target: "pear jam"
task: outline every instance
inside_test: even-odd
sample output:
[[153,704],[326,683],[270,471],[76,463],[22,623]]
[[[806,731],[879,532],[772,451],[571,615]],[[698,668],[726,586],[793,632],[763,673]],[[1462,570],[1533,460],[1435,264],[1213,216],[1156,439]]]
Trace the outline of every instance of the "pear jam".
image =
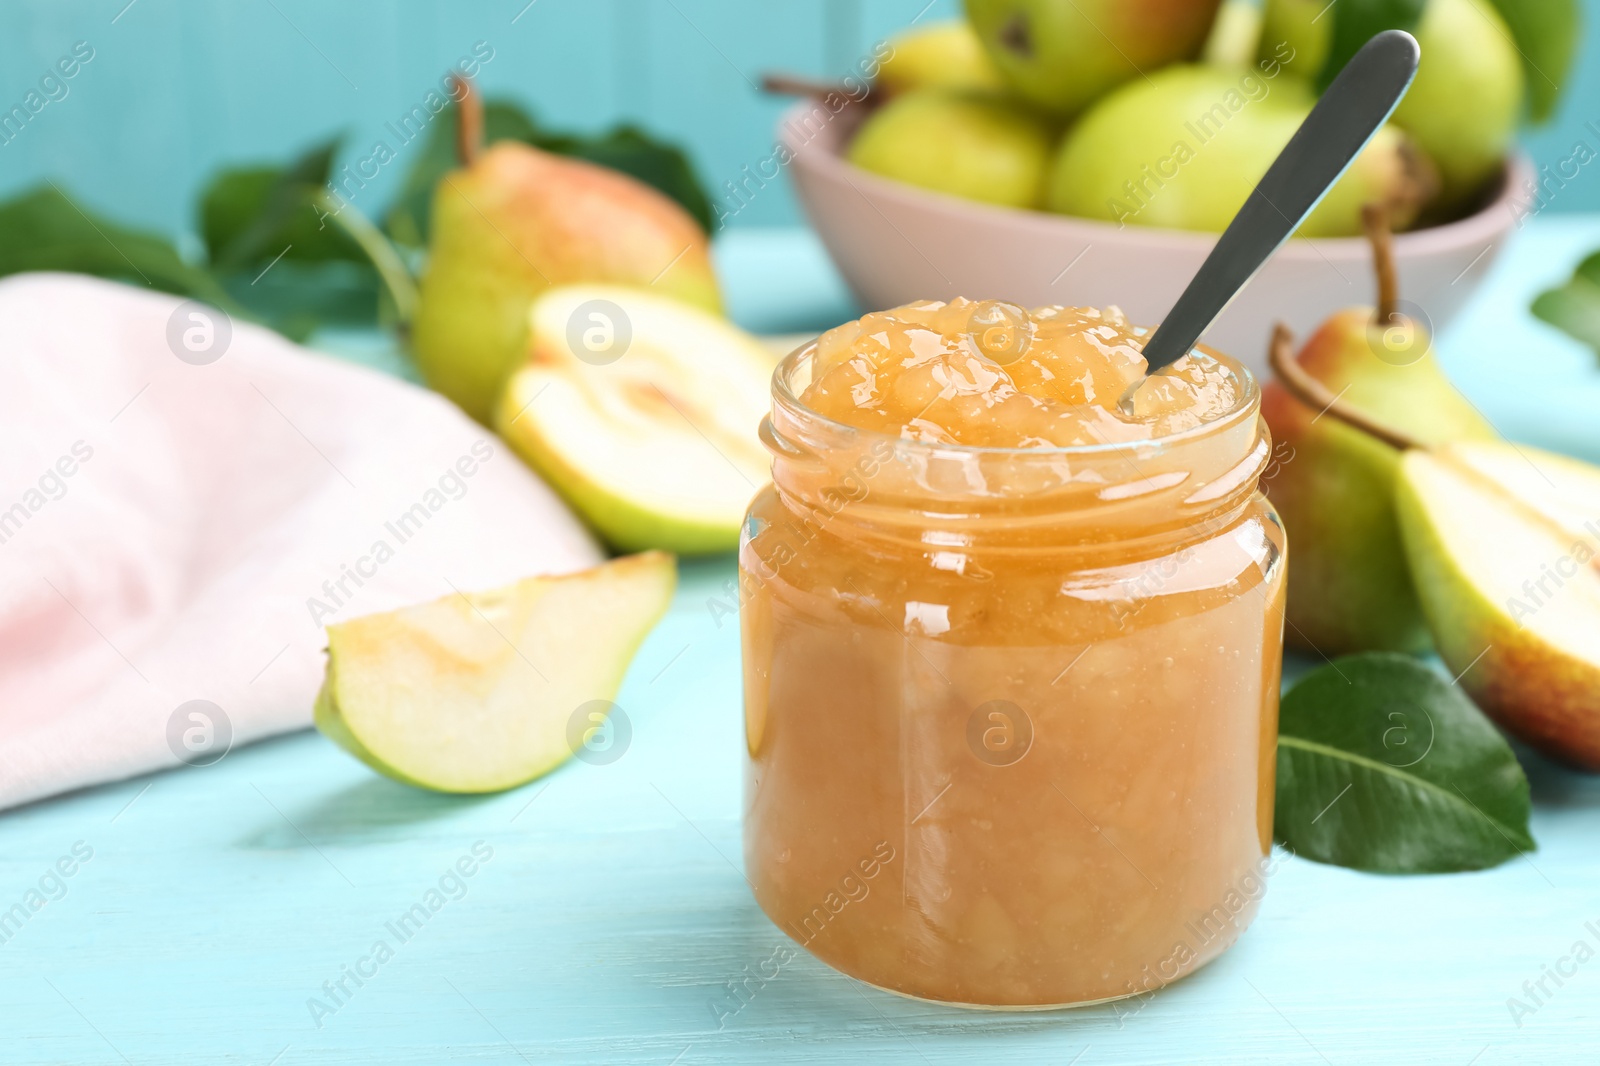
[[1284,533],[1257,485],[1271,451],[1253,378],[1234,360],[1202,348],[1146,378],[1143,337],[1118,311],[961,301],[916,303],[845,324],[792,354],[777,369],[763,440],[773,456],[773,482],[751,503],[739,552],[747,753],[744,861],[759,905],[783,931],[837,970],[890,991],[953,1004],[1001,1008],[1068,1006],[1146,994],[1215,958],[1249,925],[1271,872],[1274,766],[1283,618]]

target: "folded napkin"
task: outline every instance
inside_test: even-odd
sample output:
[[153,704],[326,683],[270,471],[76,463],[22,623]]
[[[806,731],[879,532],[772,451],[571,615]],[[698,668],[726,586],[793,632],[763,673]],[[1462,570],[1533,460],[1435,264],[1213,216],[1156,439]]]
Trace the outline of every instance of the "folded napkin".
[[307,726],[324,667],[324,624],[541,573],[565,572],[597,563],[600,551],[560,502],[497,438],[440,397],[406,383],[299,348],[275,334],[172,297],[76,276],[33,274],[0,281],[0,807],[163,767],[208,762],[240,743]]

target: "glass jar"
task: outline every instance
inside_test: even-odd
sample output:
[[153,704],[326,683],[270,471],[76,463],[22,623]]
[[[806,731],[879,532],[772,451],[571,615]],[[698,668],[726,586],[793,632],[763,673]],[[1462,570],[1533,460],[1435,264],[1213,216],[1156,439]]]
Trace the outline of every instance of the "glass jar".
[[1158,440],[1049,450],[978,448],[917,442],[844,426],[807,409],[798,398],[810,382],[812,347],[803,347],[779,365],[762,437],[774,457],[772,484],[751,503],[739,557],[748,763],[744,839],[746,869],[760,907],[787,934],[842,973],[908,996],[971,1006],[1029,1008],[1087,1004],[1147,992],[1218,956],[1254,917],[1270,858],[1283,615],[1284,531],[1256,484],[1271,451],[1255,383],[1241,370],[1240,402],[1225,417]]

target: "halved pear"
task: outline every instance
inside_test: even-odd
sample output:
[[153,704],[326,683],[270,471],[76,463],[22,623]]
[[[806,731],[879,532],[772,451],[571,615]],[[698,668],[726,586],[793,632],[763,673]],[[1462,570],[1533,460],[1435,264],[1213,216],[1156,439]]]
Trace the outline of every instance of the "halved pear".
[[453,595],[431,602],[328,626],[328,671],[313,714],[319,730],[379,772],[413,785],[453,793],[491,792],[515,787],[554,769],[574,754],[573,723],[580,709],[596,701],[612,702],[638,646],[668,607],[676,581],[675,562],[670,555],[654,552],[619,559],[570,575],[530,578],[494,591]]
[[1592,769],[1600,769],[1600,568],[1596,564],[1600,530],[1600,469],[1527,447],[1478,443],[1446,446],[1434,452],[1412,450],[1403,456],[1396,491],[1400,525],[1417,591],[1441,657],[1480,706],[1513,733],[1553,756]]
[[1437,453],[1441,458],[1493,484],[1498,491],[1562,529],[1574,542],[1585,541],[1600,554],[1600,468],[1573,458],[1525,446],[1461,441]]
[[716,316],[670,298],[623,286],[581,285],[551,289],[531,307],[531,358],[509,380],[496,411],[496,429],[610,545],[625,552],[653,548],[688,554],[733,550],[748,502],[769,479],[770,459],[758,437],[759,424],[770,407],[769,384],[775,361],[759,341]]

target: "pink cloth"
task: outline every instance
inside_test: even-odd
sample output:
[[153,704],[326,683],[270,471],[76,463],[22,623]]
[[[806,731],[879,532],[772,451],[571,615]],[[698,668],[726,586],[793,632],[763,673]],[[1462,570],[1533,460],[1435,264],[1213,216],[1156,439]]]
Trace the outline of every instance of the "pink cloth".
[[0,281],[0,809],[82,786],[172,766],[205,739],[178,741],[201,720],[174,713],[189,700],[206,700],[220,708],[234,745],[306,726],[324,668],[325,623],[464,591],[493,587],[533,573],[571,571],[599,562],[600,551],[560,502],[496,437],[438,396],[382,374],[309,352],[264,329],[234,321],[226,351],[210,363],[226,323],[211,331],[174,297],[75,276],[35,274]]

